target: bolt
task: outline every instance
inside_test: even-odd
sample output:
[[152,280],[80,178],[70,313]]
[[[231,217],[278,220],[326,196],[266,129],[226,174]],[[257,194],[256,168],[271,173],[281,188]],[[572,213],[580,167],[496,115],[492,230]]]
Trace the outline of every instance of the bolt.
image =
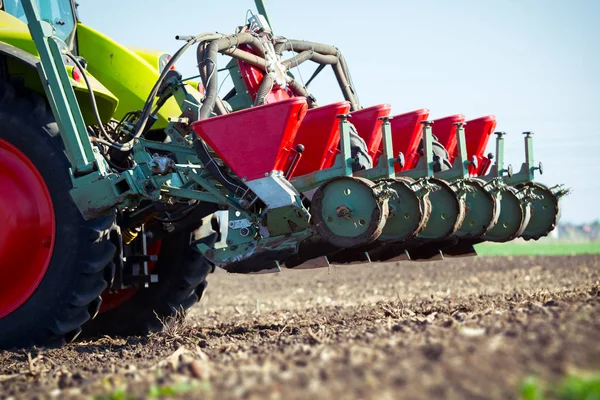
[[352,214],[352,210],[348,207],[344,205],[343,205],[336,208],[336,214],[338,217],[339,218],[348,218]]
[[147,180],[146,180],[143,185],[144,190],[149,194],[150,194],[155,191],[156,188],[155,187],[152,182],[153,181]]

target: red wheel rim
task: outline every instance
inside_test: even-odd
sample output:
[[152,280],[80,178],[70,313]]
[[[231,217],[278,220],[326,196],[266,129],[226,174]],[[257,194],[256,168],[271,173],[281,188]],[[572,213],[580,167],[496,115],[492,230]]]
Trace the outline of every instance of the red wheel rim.
[[2,192],[0,202],[0,318],[7,316],[26,302],[37,288],[45,274],[50,263],[55,243],[55,218],[52,200],[45,182],[38,170],[28,157],[18,149],[4,140],[0,139],[0,187]]
[[[115,308],[126,302],[138,292],[139,288],[131,288],[129,289],[124,289],[117,292],[111,292],[107,289],[102,295],[102,302],[98,313],[103,313]],[[159,255],[162,243],[161,239],[147,245],[147,255]],[[151,274],[155,268],[156,262],[148,262],[148,270]]]

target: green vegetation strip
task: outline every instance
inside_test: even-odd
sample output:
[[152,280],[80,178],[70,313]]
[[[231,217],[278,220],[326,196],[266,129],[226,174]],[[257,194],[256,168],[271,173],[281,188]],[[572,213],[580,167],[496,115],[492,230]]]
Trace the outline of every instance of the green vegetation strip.
[[522,400],[542,400],[547,399],[570,400],[600,400],[600,373],[595,374],[586,376],[573,375],[566,377],[557,385],[549,385],[534,377],[526,378],[521,385],[520,390]]
[[568,255],[591,254],[600,254],[600,241],[592,242],[572,242],[553,240],[542,240],[536,241],[516,241],[505,243],[493,243],[487,242],[475,246],[477,253],[481,256],[506,256],[541,255]]

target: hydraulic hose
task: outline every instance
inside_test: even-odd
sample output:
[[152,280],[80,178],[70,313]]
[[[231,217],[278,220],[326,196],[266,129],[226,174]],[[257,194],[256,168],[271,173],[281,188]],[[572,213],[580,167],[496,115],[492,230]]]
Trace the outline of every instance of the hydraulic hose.
[[217,65],[217,54],[226,50],[231,49],[243,44],[247,44],[260,55],[264,60],[265,52],[262,43],[258,38],[248,33],[241,33],[230,35],[211,41],[208,45],[198,46],[197,56],[199,71],[205,87],[205,98],[199,112],[198,120],[209,118],[213,111],[217,100],[218,84],[216,77]]
[[101,133],[106,139],[106,140],[95,138],[95,141],[101,143],[118,150],[121,150],[121,144],[114,141],[106,131],[100,116],[93,90],[88,78],[87,73],[77,58],[70,52],[64,53],[71,59],[79,70],[80,70],[87,88],[90,101],[92,108],[93,113]]
[[256,95],[254,105],[255,106],[265,105],[265,99],[267,95],[273,88],[275,82],[273,76],[266,74],[263,78]]
[[[218,97],[217,80],[215,76],[217,69],[217,54],[222,53],[243,61],[262,70],[267,70],[265,47],[259,38],[246,31],[212,40],[205,40],[198,46],[197,55],[199,71],[205,87],[205,98],[199,113],[199,120],[209,118],[213,112],[220,115],[226,112]],[[297,55],[281,62],[287,70],[310,60],[322,65],[326,64],[331,65],[345,100],[350,101],[352,112],[361,108],[351,81],[350,75],[344,59],[338,49],[333,46],[314,42],[295,40],[288,40],[274,44],[273,48],[278,56],[284,51],[295,51]],[[266,95],[272,90],[275,80],[266,73],[257,92],[254,105],[264,105]],[[306,97],[309,107],[316,107],[314,99],[304,87],[292,79],[288,84],[294,95]],[[244,44],[250,45],[255,54],[240,49],[237,47]]]
[[266,63],[265,59],[258,56],[248,52],[235,48],[233,49],[228,49],[221,52],[222,54],[227,55],[240,60],[244,62],[260,69],[266,70]]
[[349,71],[346,65],[344,58],[337,48],[333,46],[314,42],[295,40],[288,40],[276,46],[276,50],[280,56],[283,51],[293,51],[300,54],[295,57],[301,62],[307,61],[309,54],[305,54],[307,51],[312,53],[310,59],[321,64],[331,64],[335,75],[343,95],[345,99],[351,103],[351,111],[355,111],[361,108],[358,99],[352,86]]
[[[156,96],[160,87],[169,71],[182,54],[194,44],[204,40],[214,40],[223,36],[222,34],[208,33],[202,33],[187,41],[187,43],[178,50],[172,57],[164,68],[158,80],[151,91],[142,112],[134,137],[139,137],[144,131],[145,126],[148,120],[154,99]],[[132,141],[125,144],[131,148]]]
[[201,162],[222,185],[239,198],[243,197],[246,193],[247,189],[243,183],[237,179],[229,177],[227,174],[222,171],[211,155],[205,143],[196,137],[195,136],[193,145],[197,155]]
[[296,96],[305,97],[309,108],[314,108],[318,106],[313,96],[299,83],[295,80],[293,80],[288,83],[288,85],[292,91]]

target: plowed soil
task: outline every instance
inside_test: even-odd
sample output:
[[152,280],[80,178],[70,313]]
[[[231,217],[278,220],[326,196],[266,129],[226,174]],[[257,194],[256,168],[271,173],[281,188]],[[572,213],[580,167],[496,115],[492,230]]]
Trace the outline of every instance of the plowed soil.
[[77,342],[60,349],[0,351],[0,398],[78,398],[82,397],[133,398],[173,395],[183,398],[362,398],[395,399],[402,398],[517,399],[519,384],[529,375],[552,383],[573,371],[596,371],[600,369],[600,256],[574,256],[570,257],[506,257],[458,259],[424,263],[374,264],[369,266],[348,266],[319,270],[285,271],[280,274],[246,276],[226,274],[220,271],[211,276],[207,295],[189,314],[185,322],[177,320],[166,321],[165,332],[147,337],[107,338]]

